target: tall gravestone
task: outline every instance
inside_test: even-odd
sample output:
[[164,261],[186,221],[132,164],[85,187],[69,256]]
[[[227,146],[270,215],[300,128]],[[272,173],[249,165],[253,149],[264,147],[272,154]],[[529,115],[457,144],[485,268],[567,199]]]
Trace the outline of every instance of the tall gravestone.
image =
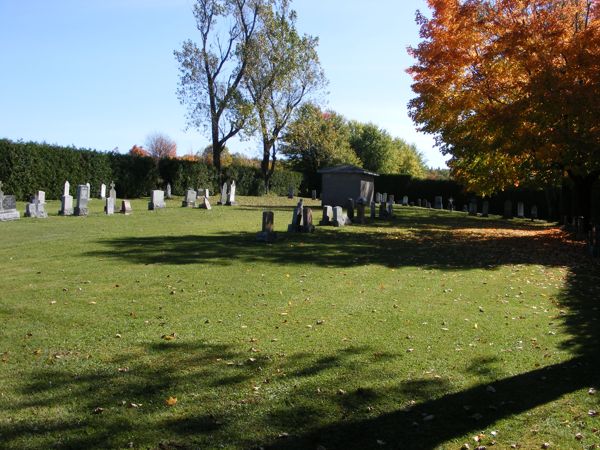
[[70,194],[70,185],[69,181],[65,181],[63,190],[63,194],[61,197],[61,208],[58,215],[67,216],[73,215],[73,198]]
[[388,211],[387,208],[386,204],[387,203],[381,202],[379,206],[379,218],[382,219],[386,218],[388,214],[387,211]]
[[375,219],[376,217],[376,203],[375,201],[371,201],[370,204],[370,217],[371,219]]
[[395,195],[393,194],[389,194],[388,197],[388,203],[392,203],[392,205],[395,201]]
[[228,191],[227,189],[228,187],[226,182],[224,182],[221,188],[220,196],[220,200],[216,203],[219,205],[225,205],[227,201],[228,197]]
[[172,197],[172,191],[171,184],[169,183],[167,183],[166,190],[166,197],[167,199],[171,199]]
[[182,202],[182,207],[190,207],[192,208],[196,206],[196,203],[197,195],[196,191],[190,188],[186,191],[186,192],[184,200]]
[[468,214],[471,216],[476,216],[477,214],[478,207],[476,198],[472,198],[469,202],[468,210]]
[[229,206],[236,205],[236,198],[235,200],[236,194],[236,187],[235,180],[233,180],[230,184],[227,199],[226,205]]
[[89,182],[87,183],[86,184],[88,191],[88,199],[89,201],[89,197],[91,196],[91,186]]
[[205,188],[204,191],[204,197],[208,199],[210,198],[210,192],[209,188]]
[[409,201],[408,196],[404,195],[402,200],[402,204],[403,206],[407,206],[409,205]]
[[99,197],[102,201],[103,200],[106,198],[106,184],[102,183],[100,187],[100,192]]
[[348,218],[352,221],[354,218],[354,208],[355,206],[354,199],[348,197],[346,206],[347,208],[347,214]]
[[164,191],[160,190],[153,190],[151,194],[151,200],[148,204],[148,209],[151,210],[161,209],[166,207],[164,200]]
[[510,219],[513,217],[512,206],[512,201],[510,200],[506,200],[504,203],[504,210],[503,217],[506,219]]
[[303,201],[301,198],[297,205],[293,210],[292,221],[288,226],[288,232],[295,232],[300,231],[303,224]]
[[450,197],[448,200],[448,210],[450,211],[454,211],[454,201],[453,197]]
[[78,185],[76,195],[76,206],[74,209],[74,216],[87,216],[89,212],[88,208],[89,196],[89,189],[88,185]]
[[5,195],[2,189],[3,184],[0,180],[0,221],[8,221],[20,219],[20,213],[16,209],[16,200],[14,195]]
[[356,222],[360,224],[364,224],[366,223],[365,214],[365,201],[362,197],[357,200],[356,205]]
[[312,210],[310,207],[304,206],[302,210],[302,225],[301,230],[304,232],[313,232],[315,229],[313,222],[313,219]]
[[319,221],[319,225],[332,225],[333,215],[333,210],[331,206],[329,205],[324,205],[322,209],[322,218],[320,222]]
[[524,218],[525,215],[524,212],[525,211],[524,204],[523,202],[519,201],[517,204],[517,217],[520,218]]
[[377,192],[375,195],[375,201],[377,204],[381,203],[381,193]]
[[488,217],[489,215],[489,202],[488,200],[484,200],[482,206],[482,217]]
[[312,200],[316,200],[317,198],[317,192],[316,190],[312,190],[311,193],[311,198]]
[[387,199],[388,195],[387,193],[383,193],[381,197],[381,203],[387,203]]
[[104,210],[107,215],[113,215],[115,210],[116,200],[116,196],[115,183],[111,181],[110,185],[111,189],[109,190],[109,194],[107,198],[106,196],[105,202],[105,206]]
[[387,205],[387,216],[389,217],[393,217],[394,215],[394,211],[393,207],[394,205],[393,201],[393,197],[392,197],[388,200]]
[[434,208],[437,209],[443,209],[443,197],[441,196],[435,196],[434,201]]
[[288,189],[288,197],[289,199],[293,199],[294,197],[294,188],[293,186],[289,186]]
[[263,211],[262,218],[262,227],[261,231],[257,235],[257,240],[265,242],[273,242],[276,238],[276,234],[274,231],[274,211]]

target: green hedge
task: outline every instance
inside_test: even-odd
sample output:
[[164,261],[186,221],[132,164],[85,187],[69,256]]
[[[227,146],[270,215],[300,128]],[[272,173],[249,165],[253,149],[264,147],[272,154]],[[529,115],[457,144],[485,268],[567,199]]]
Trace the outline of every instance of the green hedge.
[[[157,188],[164,189],[167,183],[171,183],[172,193],[176,195],[183,195],[188,188],[208,188],[215,193],[219,192],[218,175],[213,167],[203,162],[175,159],[162,159],[158,164],[151,158],[111,152],[104,153],[86,149],[79,149],[32,142],[15,142],[5,139],[0,139],[0,180],[4,182],[3,191],[8,194],[15,194],[19,200],[26,200],[38,190],[45,190],[47,199],[59,199],[63,191],[64,182],[68,180],[71,184],[73,194],[75,185],[90,183],[92,196],[98,196],[101,183],[115,182],[117,195],[122,198],[136,198],[149,195],[150,191]],[[235,180],[238,195],[260,195],[264,189],[259,169],[251,166],[233,165],[224,170],[224,180]],[[301,174],[283,169],[279,169],[274,172],[271,182],[271,192],[283,196],[291,185],[298,190],[302,178]]]

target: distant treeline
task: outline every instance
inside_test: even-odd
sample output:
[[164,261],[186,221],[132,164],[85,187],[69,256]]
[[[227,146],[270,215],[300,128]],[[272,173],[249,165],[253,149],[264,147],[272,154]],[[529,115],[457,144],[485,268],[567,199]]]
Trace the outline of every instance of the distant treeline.
[[[3,192],[16,195],[19,200],[26,200],[38,190],[45,190],[47,199],[59,199],[63,192],[64,181],[68,180],[71,185],[90,183],[93,197],[98,194],[102,183],[108,184],[113,180],[119,198],[135,198],[148,196],[153,189],[164,189],[169,182],[174,195],[182,195],[187,188],[208,188],[213,192],[218,192],[219,176],[212,166],[202,161],[193,161],[175,158],[166,158],[158,160],[148,157],[112,152],[100,152],[92,150],[30,142],[16,142],[6,139],[0,139],[0,180],[4,183]],[[264,189],[259,168],[250,166],[233,164],[223,170],[224,180],[235,180],[238,195],[261,195]],[[275,171],[270,186],[270,192],[281,195],[286,194],[290,185],[297,191],[302,181],[302,174],[281,168]]]

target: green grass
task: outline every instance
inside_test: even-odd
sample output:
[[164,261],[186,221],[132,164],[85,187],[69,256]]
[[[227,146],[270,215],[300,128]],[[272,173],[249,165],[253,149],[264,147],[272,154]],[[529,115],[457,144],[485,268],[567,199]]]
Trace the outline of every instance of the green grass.
[[[474,435],[482,434],[480,446],[496,441],[496,448],[539,448],[546,441],[554,448],[586,448],[599,443],[600,418],[587,414],[599,409],[598,396],[587,393],[590,388],[600,388],[598,369],[600,266],[585,256],[582,245],[564,240],[557,230],[539,223],[467,217],[463,214],[412,208],[397,208],[395,220],[338,229],[319,226],[314,234],[286,234],[295,201],[282,198],[241,198],[239,207],[215,207],[210,211],[179,208],[180,201],[170,201],[166,210],[146,212],[146,200],[133,201],[133,216],[104,216],[100,200],[92,200],[90,217],[57,217],[0,223],[0,448],[273,448],[296,449],[441,448],[458,449],[466,442],[475,449]],[[263,208],[274,209],[278,239],[273,245],[255,242]],[[309,200],[317,219],[321,217],[317,203]],[[178,399],[174,407],[164,404],[170,396]],[[57,202],[49,202],[48,211],[58,210]]]

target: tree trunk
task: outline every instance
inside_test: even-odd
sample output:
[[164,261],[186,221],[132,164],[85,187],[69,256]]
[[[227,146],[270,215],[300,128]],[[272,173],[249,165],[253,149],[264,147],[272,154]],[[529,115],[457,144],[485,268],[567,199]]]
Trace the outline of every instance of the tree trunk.
[[213,165],[217,171],[218,176],[219,184],[221,183],[221,158],[220,158],[222,150],[220,141],[219,140],[219,134],[218,121],[213,118],[212,125],[212,143],[213,161]]

